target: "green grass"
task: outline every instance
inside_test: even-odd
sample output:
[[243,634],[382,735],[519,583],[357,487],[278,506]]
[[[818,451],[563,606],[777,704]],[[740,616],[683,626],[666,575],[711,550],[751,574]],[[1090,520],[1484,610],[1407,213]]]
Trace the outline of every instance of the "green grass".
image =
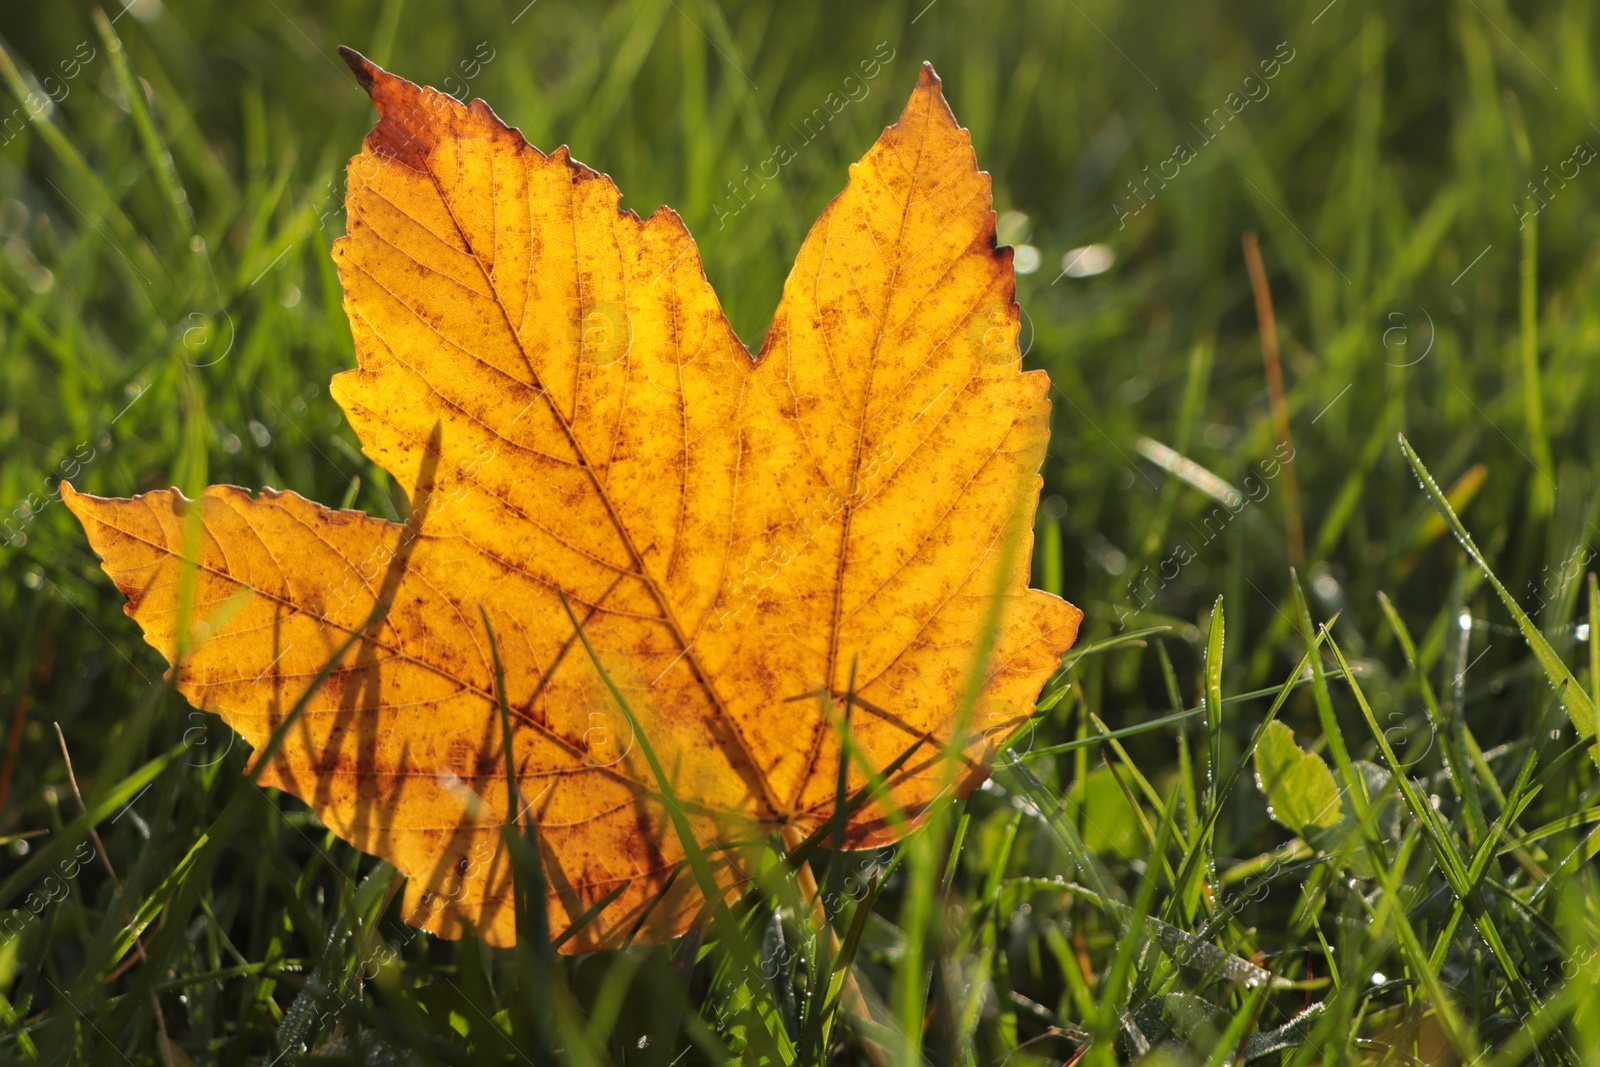
[[[1268,4],[1256,0],[765,4],[684,0],[451,4],[141,1],[112,22],[83,5],[7,5],[0,44],[0,540],[1,907],[0,1060],[45,1063],[702,1063],[729,1059],[954,1064],[1105,1063],[1580,1063],[1600,1059],[1599,779],[1588,751],[1600,681],[1591,556],[1600,546],[1599,169],[1576,150],[1600,148],[1597,29],[1587,0]],[[1034,579],[1087,609],[1081,642],[992,783],[889,851],[849,855],[806,844],[837,939],[818,931],[799,881],[775,850],[762,889],[671,946],[563,958],[531,907],[515,952],[433,939],[402,924],[391,870],[327,834],[295,799],[249,783],[243,743],[175,695],[51,486],[63,472],[83,491],[119,495],[170,485],[272,485],[396,518],[404,494],[362,456],[324,385],[354,360],[328,247],[343,227],[340,170],[370,123],[370,107],[333,52],[345,43],[410,78],[483,97],[539,146],[560,144],[612,175],[641,214],[668,202],[685,217],[739,335],[757,344],[802,234],[932,59],[993,183],[1011,238],[1040,250],[1042,265],[1017,281],[1034,365],[1057,386]],[[1275,433],[1242,234],[1259,234],[1276,314],[1292,446]],[[813,139],[795,132],[860,63],[894,56]],[[729,192],[783,144],[797,156],[742,206]],[[1104,274],[1060,278],[1064,254],[1096,242],[1116,253]],[[1292,575],[1285,500],[1293,477],[1305,531],[1306,563]],[[1263,796],[1256,768],[1293,766],[1296,793]],[[526,899],[539,899],[537,851],[513,839]],[[846,1019],[848,969],[872,1018]],[[55,734],[60,723],[86,816]]]

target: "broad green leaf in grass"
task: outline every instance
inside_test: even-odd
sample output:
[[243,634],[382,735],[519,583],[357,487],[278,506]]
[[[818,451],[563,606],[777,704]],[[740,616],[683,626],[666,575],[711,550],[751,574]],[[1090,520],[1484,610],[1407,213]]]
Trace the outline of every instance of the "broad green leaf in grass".
[[1090,772],[1086,779],[1074,783],[1067,795],[1067,807],[1076,819],[1081,811],[1084,844],[1094,853],[1100,855],[1114,854],[1126,859],[1136,858],[1142,853],[1138,816],[1109,768],[1101,766]]
[[[1361,837],[1362,818],[1348,791],[1340,788],[1329,766],[1320,755],[1303,750],[1296,744],[1292,729],[1279,721],[1270,722],[1253,755],[1258,787],[1267,798],[1269,816],[1297,834],[1312,847],[1336,855],[1334,862],[1358,877],[1371,878],[1377,871]],[[1373,821],[1380,839],[1393,840],[1399,837],[1398,810],[1388,771],[1368,761],[1359,760],[1352,763],[1352,773],[1358,775],[1365,789],[1367,817]]]
[[1254,760],[1258,786],[1267,798],[1269,814],[1277,821],[1303,837],[1309,837],[1318,829],[1327,829],[1337,825],[1342,817],[1340,790],[1327,764],[1320,756],[1303,750],[1296,744],[1293,729],[1281,722],[1271,722],[1256,749]]

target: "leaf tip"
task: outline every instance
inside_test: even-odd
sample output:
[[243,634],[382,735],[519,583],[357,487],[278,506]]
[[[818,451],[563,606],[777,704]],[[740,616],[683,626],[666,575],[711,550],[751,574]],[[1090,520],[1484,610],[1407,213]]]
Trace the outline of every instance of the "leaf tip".
[[340,56],[350,68],[360,85],[369,95],[373,94],[377,73],[380,69],[355,49],[340,44],[338,51]]
[[94,506],[102,502],[100,498],[77,491],[64,478],[60,482],[60,500],[82,525],[94,512]]
[[918,87],[923,88],[939,87],[942,83],[930,61],[923,61],[920,68]]
[[442,109],[456,102],[444,94],[422,88],[401,77],[387,71],[352,48],[340,45],[338,51],[378,111],[379,120],[367,137],[365,147],[383,161],[397,162],[414,170],[422,169],[438,137],[434,124]]

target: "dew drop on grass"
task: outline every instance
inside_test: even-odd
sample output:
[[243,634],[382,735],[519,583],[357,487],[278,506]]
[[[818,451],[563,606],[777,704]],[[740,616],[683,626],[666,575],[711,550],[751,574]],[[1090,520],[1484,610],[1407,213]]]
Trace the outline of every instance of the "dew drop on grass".
[[25,839],[18,839],[12,843],[11,850],[14,856],[19,857],[26,856],[29,852],[31,847],[29,841]]
[[1035,247],[1028,244],[1023,244],[1016,247],[1014,254],[1013,264],[1015,272],[1020,275],[1031,274],[1038,270],[1041,260],[1040,251]]
[[24,576],[24,584],[30,589],[36,590],[42,587],[43,583],[42,574],[36,569],[30,569]]
[[222,439],[222,446],[225,452],[229,454],[237,454],[240,450],[242,446],[241,439],[233,433],[229,433]]
[[248,424],[249,431],[257,447],[265,448],[271,443],[272,439],[271,433],[264,425],[252,419]]

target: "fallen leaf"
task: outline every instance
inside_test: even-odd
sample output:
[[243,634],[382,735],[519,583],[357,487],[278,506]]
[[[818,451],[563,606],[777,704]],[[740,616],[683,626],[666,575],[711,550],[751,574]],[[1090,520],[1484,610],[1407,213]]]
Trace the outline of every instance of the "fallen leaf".
[[[850,704],[850,790],[921,742],[882,798],[852,815],[847,844],[863,848],[897,840],[946,786],[963,795],[985,778],[992,751],[1029,717],[1039,690],[1077,634],[1079,610],[1028,585],[1032,522],[1048,431],[1047,376],[1020,370],[1011,250],[995,247],[990,186],[927,65],[899,123],[887,129],[805,239],[760,357],[753,361],[723,315],[683,221],[666,207],[645,219],[621,210],[615,185],[559,149],[546,156],[489,110],[410,83],[346,52],[380,117],[348,169],[348,233],[334,248],[359,363],[330,386],[368,456],[413,492],[406,525],[323,507],[293,493],[212,486],[195,502],[170,489],[120,501],[62,491],[150,644],[176,663],[181,596],[191,582],[197,617],[248,592],[215,631],[185,646],[175,681],[191,702],[220,715],[260,751],[339,648],[357,638],[288,730],[260,780],[303,798],[330,829],[408,875],[406,919],[448,937],[471,931],[498,945],[515,940],[510,871],[500,840],[508,793],[490,631],[501,653],[523,817],[538,825],[554,932],[614,891],[619,895],[562,949],[580,951],[681,933],[702,904],[660,794],[634,732],[578,638],[563,597],[653,745],[700,839],[715,850],[719,882],[731,895],[743,879],[741,845],[824,825],[836,804],[841,716]],[[961,737],[954,736],[978,664],[985,671]]]

